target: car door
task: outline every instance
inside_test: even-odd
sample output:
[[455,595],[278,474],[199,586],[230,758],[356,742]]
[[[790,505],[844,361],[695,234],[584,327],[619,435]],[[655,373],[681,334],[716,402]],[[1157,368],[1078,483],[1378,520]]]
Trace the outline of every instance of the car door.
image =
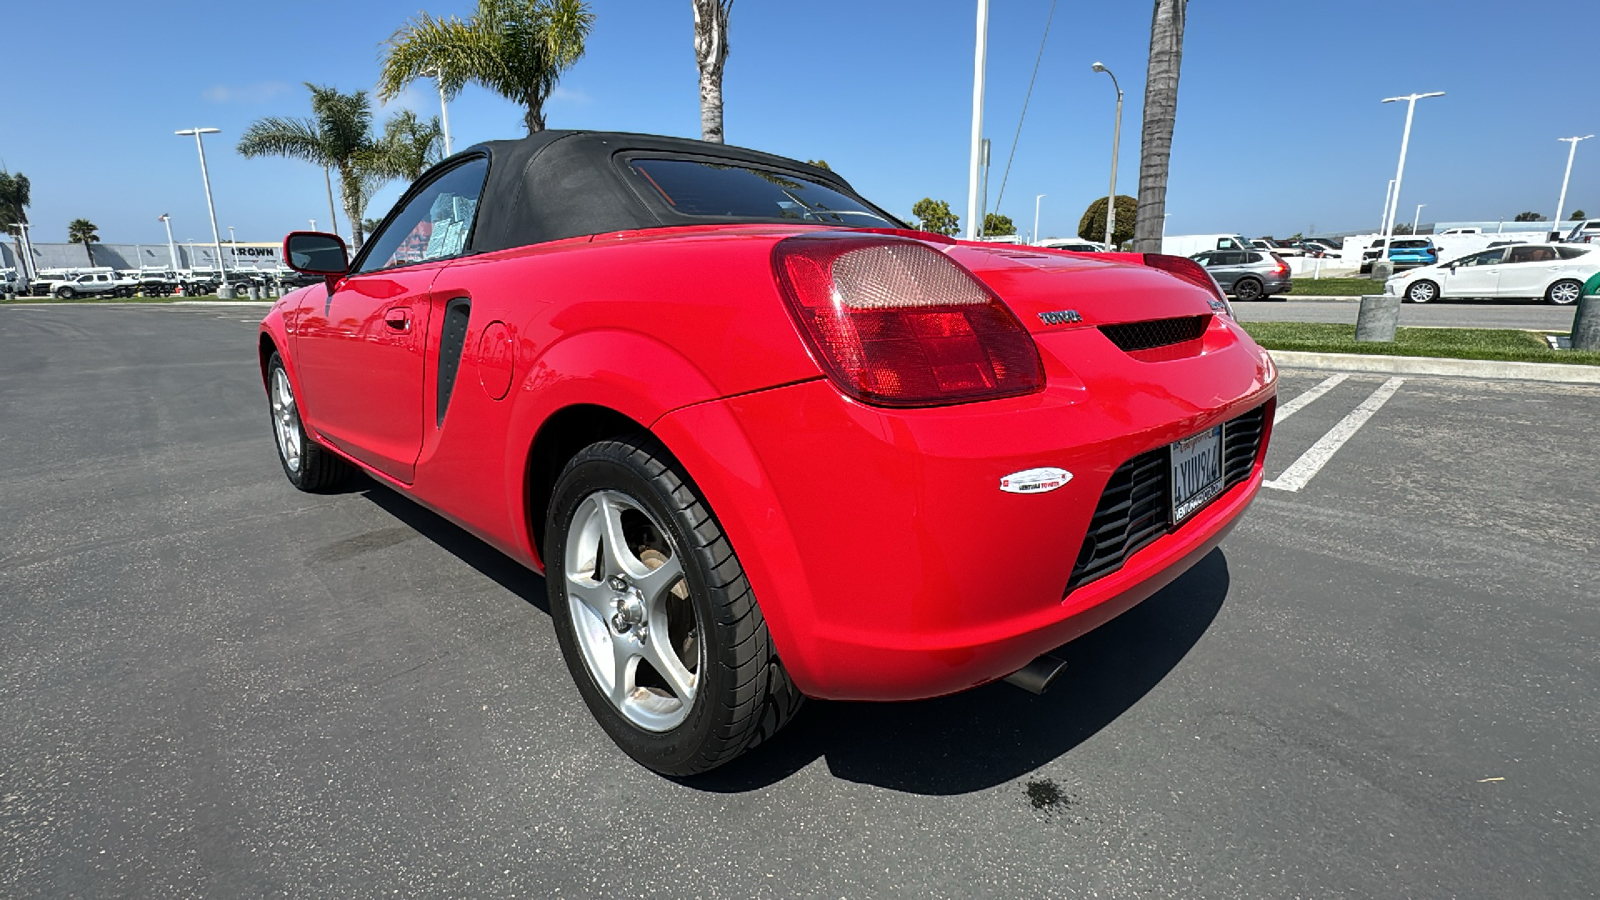
[[1560,273],[1564,265],[1553,247],[1541,245],[1510,246],[1507,257],[1501,268],[1497,297],[1540,297]]
[[1441,296],[1454,297],[1494,297],[1497,293],[1502,262],[1507,248],[1494,248],[1461,258],[1443,269],[1439,273]]
[[321,303],[312,302],[303,311],[294,349],[302,386],[304,414],[317,431],[349,455],[405,483],[411,483],[423,436],[423,403],[431,286],[439,271],[464,252],[487,170],[487,158],[475,157],[432,176],[409,191],[359,254],[350,274],[340,280]]
[[1231,292],[1236,281],[1244,271],[1243,266],[1247,254],[1241,251],[1231,250],[1224,251],[1220,250],[1208,254],[1211,261],[1206,267],[1226,293]]

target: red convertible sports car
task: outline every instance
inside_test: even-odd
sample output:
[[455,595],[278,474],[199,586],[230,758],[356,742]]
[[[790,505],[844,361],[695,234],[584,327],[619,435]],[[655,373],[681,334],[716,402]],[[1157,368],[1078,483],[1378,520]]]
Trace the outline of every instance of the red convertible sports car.
[[521,140],[485,143],[450,157],[415,182],[351,262],[337,236],[300,231],[285,238],[290,266],[326,281],[282,297],[260,325],[260,361],[283,471],[300,490],[324,490],[359,470],[443,515],[545,576],[554,627],[579,693],[618,746],[646,767],[677,776],[709,770],[773,735],[807,697],[878,700],[926,699],[1005,678],[1039,691],[1060,665],[1050,652],[1144,600],[1214,548],[1258,492],[1275,397],[1274,364],[1237,326],[1216,283],[1194,262],[1161,255],[1069,253],[1010,245],[967,243],[909,229],[830,172],[784,158],[716,144],[645,135],[549,131]]

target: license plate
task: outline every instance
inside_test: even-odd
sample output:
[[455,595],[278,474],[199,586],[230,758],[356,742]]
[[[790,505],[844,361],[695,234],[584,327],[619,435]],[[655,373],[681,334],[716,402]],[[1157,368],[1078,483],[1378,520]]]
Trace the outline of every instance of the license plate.
[[1170,445],[1172,520],[1175,524],[1181,522],[1222,492],[1222,425],[1176,442]]

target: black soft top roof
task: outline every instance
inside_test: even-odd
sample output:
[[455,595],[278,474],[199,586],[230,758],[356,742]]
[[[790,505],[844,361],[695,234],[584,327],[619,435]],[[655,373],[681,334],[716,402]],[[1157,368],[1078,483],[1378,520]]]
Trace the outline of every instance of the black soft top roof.
[[[772,218],[687,216],[642,200],[622,161],[636,154],[653,158],[682,158],[739,164],[791,172],[861,200],[848,183],[830,171],[775,155],[732,146],[664,136],[609,132],[547,130],[523,139],[485,142],[466,149],[440,164],[448,167],[467,157],[488,155],[489,174],[471,241],[470,252],[486,252],[585,235],[677,225],[746,222],[794,223],[792,219]],[[862,199],[868,209],[878,208]]]

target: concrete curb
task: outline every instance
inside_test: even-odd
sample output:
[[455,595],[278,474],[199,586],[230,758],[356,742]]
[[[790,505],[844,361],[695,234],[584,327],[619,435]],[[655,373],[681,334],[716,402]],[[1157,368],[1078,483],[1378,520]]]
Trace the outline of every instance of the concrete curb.
[[1400,356],[1285,351],[1270,351],[1272,358],[1280,368],[1318,369],[1358,373],[1371,373],[1458,377],[1600,385],[1600,366],[1545,363],[1512,362]]

